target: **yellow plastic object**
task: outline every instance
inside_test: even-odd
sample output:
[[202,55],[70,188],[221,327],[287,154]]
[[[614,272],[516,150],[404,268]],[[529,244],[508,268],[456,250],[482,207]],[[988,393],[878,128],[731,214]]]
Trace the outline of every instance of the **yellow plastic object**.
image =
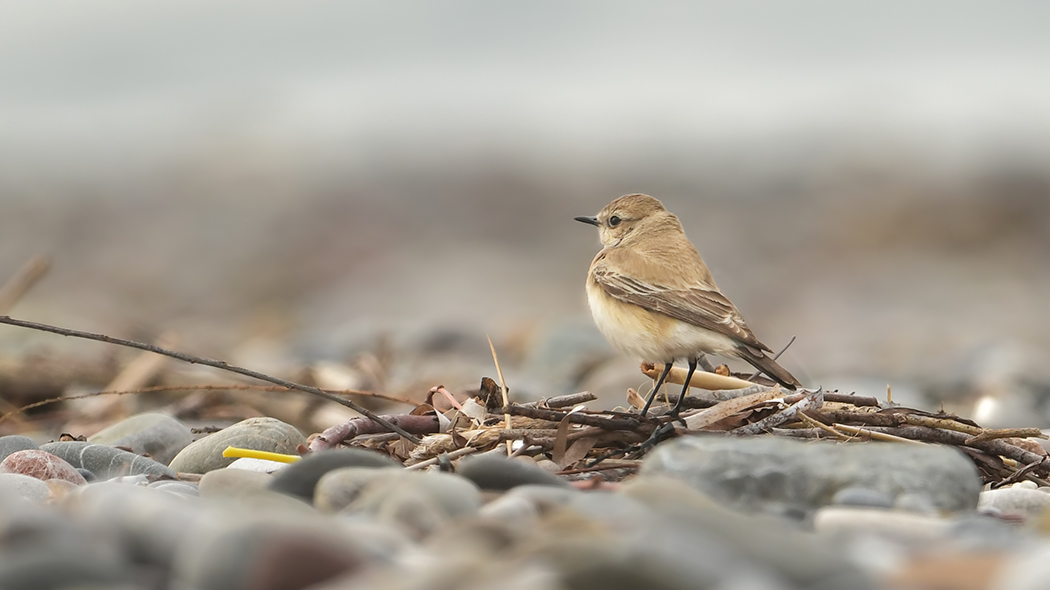
[[229,446],[223,452],[223,457],[250,458],[266,460],[285,463],[294,463],[302,458],[297,455],[290,455]]

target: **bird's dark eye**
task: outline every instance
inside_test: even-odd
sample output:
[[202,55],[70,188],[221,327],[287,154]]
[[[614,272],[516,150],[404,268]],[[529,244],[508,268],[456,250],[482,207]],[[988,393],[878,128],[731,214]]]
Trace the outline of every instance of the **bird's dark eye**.
[[614,227],[620,224],[622,220],[617,216],[614,215],[609,218],[608,222],[611,227]]

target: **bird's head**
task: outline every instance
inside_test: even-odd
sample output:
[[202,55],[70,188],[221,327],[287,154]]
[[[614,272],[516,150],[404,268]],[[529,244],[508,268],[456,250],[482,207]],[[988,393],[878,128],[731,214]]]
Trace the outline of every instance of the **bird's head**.
[[658,199],[644,194],[630,194],[615,199],[602,209],[596,217],[583,216],[575,217],[575,220],[599,227],[599,236],[603,245],[608,246],[618,245],[642,233],[649,233],[667,225],[668,220],[674,220],[673,226],[680,228],[674,215],[670,214]]

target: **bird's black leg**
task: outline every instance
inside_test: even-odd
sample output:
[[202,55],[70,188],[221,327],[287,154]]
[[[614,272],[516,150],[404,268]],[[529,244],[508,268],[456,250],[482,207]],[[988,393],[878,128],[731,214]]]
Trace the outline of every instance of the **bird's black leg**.
[[696,370],[698,362],[696,358],[690,358],[688,362],[688,371],[682,391],[678,400],[671,412],[670,416],[677,417],[684,401],[689,391],[691,378]]
[[645,417],[648,411],[660,388],[663,384],[673,365],[673,361],[665,363],[666,364],[653,390],[649,396],[644,407],[641,412],[641,416]]

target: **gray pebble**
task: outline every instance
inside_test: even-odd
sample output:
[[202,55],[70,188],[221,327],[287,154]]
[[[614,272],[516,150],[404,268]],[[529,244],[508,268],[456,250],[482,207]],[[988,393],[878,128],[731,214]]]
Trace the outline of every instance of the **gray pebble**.
[[362,568],[368,561],[352,542],[347,541],[332,526],[309,519],[300,520],[283,519],[276,521],[264,520],[221,524],[218,531],[195,538],[186,538],[180,548],[174,569],[175,576],[184,586],[200,590],[224,590],[242,588],[298,589],[309,587]]
[[897,510],[902,511],[933,515],[937,514],[937,509],[928,495],[912,493],[903,493],[896,498],[893,508]]
[[860,506],[878,508],[891,508],[894,503],[893,499],[885,493],[880,491],[861,487],[848,487],[838,490],[831,499],[831,504],[835,505],[854,506]]
[[483,490],[503,491],[522,485],[531,484],[564,487],[572,487],[566,481],[546,471],[530,460],[518,460],[492,454],[487,454],[463,458],[457,469],[457,474],[472,481]]
[[193,435],[190,428],[168,415],[153,413],[145,413],[132,416],[105,429],[88,438],[88,442],[130,448],[135,454],[147,454],[159,462],[167,465],[184,448],[193,442]]
[[182,450],[170,463],[172,469],[179,472],[201,474],[226,467],[236,459],[223,457],[224,450],[230,446],[286,454],[296,454],[298,446],[306,442],[301,433],[294,427],[279,420],[267,417],[257,417],[244,420],[194,442]]
[[9,473],[0,473],[0,494],[5,496],[10,495],[41,503],[46,502],[50,494],[50,489],[47,483],[36,478],[21,474]]
[[145,487],[126,485],[110,481],[90,484],[79,489],[75,497],[71,498],[67,505],[70,512],[98,530],[113,530],[119,539],[125,553],[135,562],[159,567],[167,571],[173,561],[177,546],[185,535],[191,534],[212,519],[213,515],[202,509],[202,504],[195,502],[191,503],[176,495]]
[[166,481],[162,480],[149,484],[147,487],[152,489],[161,490],[182,496],[189,497],[199,497],[198,487],[194,484],[186,482],[176,481]]
[[327,473],[336,469],[351,467],[380,468],[401,467],[400,463],[381,453],[365,449],[351,449],[332,449],[309,454],[299,461],[280,470],[273,477],[269,486],[271,490],[296,496],[311,503],[314,498],[314,490],[319,480]]
[[981,492],[978,508],[982,510],[993,509],[1004,515],[1014,515],[1029,518],[1037,516],[1045,511],[1050,505],[1050,493],[1021,487],[1010,487]]
[[481,505],[481,493],[477,486],[469,480],[460,476],[438,472],[430,472],[426,473],[387,469],[378,471],[379,476],[366,483],[360,494],[350,506],[350,510],[362,510],[378,513],[383,511],[386,499],[400,492],[411,490],[431,500],[448,516],[454,518],[476,513]]
[[175,477],[175,471],[154,460],[108,446],[79,441],[60,441],[42,445],[41,449],[60,457],[74,467],[87,469],[103,480],[125,475],[141,475]]
[[15,452],[23,450],[32,450],[39,449],[39,446],[31,439],[27,437],[19,435],[9,435],[0,437],[0,461],[7,458],[7,456]]
[[937,510],[948,512],[970,511],[976,507],[982,482],[972,461],[957,449],[940,445],[906,445],[879,443],[848,445],[817,441],[804,442],[778,437],[752,437],[693,436],[679,438],[660,445],[643,461],[642,475],[666,475],[682,479],[710,497],[740,510],[757,511],[802,519],[830,503],[838,491],[848,488],[861,488],[879,492],[890,498],[906,493],[926,495]]
[[[348,467],[334,470],[327,473],[318,481],[313,500],[314,506],[322,512],[331,513],[337,512],[350,505],[358,497],[365,486],[373,480],[383,476],[387,470],[356,467]],[[401,472],[402,468],[397,468],[396,472]]]
[[199,492],[202,497],[236,497],[266,489],[272,478],[269,474],[259,472],[228,468],[214,470],[204,474],[199,483]]

